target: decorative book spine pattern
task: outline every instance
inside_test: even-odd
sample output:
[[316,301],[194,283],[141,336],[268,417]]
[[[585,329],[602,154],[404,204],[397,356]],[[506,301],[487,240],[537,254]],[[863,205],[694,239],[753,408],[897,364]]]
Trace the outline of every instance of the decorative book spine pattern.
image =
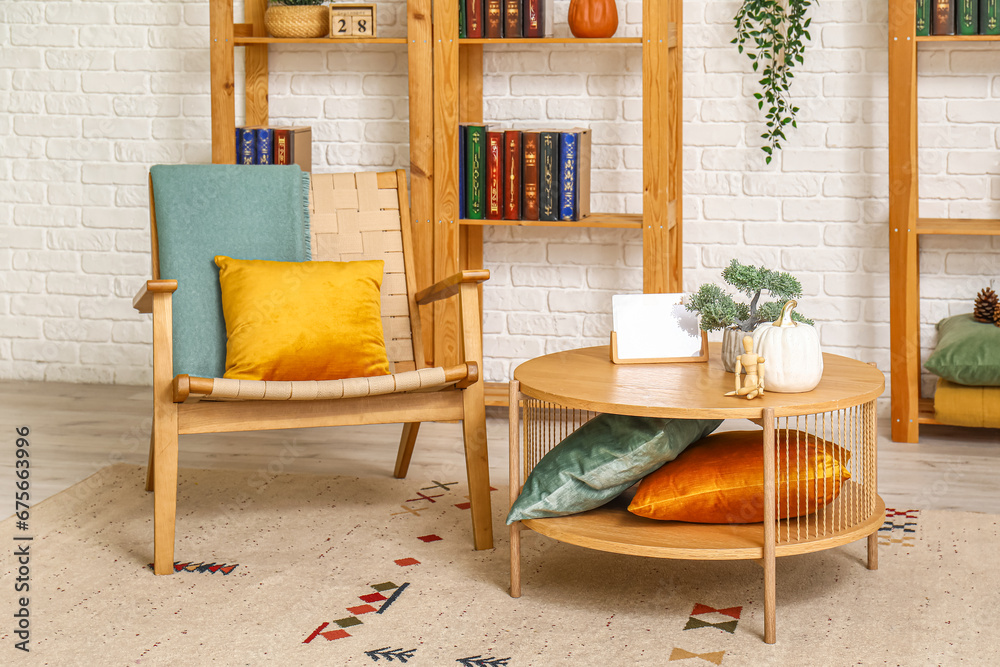
[[524,0],[522,21],[523,21],[522,33],[524,37],[531,38],[544,37],[544,0]]
[[980,0],[980,15],[979,22],[980,34],[987,35],[996,35],[1000,34],[1000,17],[998,17],[998,0]]
[[931,5],[934,0],[916,0],[916,36],[929,36],[931,25]]
[[577,159],[577,135],[570,132],[560,133],[559,173],[560,171],[559,220],[570,221],[575,219],[577,175],[578,164]]
[[265,165],[269,165],[273,164],[273,131],[269,128],[259,128],[255,130],[257,143],[256,148],[257,153],[255,164]]
[[466,187],[467,207],[467,218],[472,219],[483,219],[485,212],[486,134],[484,126],[469,125],[466,130],[467,140],[466,158],[468,163],[466,171],[467,179]]
[[504,13],[504,36],[508,38],[519,38],[522,34],[522,25],[521,4],[522,0],[505,0]]
[[466,4],[467,37],[472,38],[482,38],[484,34],[483,0],[464,0]]
[[934,3],[933,12],[932,35],[954,35],[956,26],[955,15],[955,4],[956,0],[932,0]]
[[973,35],[978,34],[978,9],[979,0],[957,0],[957,32],[961,35]]
[[539,164],[540,195],[539,200],[540,220],[547,221],[553,221],[558,220],[559,177],[558,158],[560,141],[558,132],[545,131],[540,133]]
[[503,218],[503,185],[502,181],[503,157],[502,153],[503,139],[503,132],[486,132],[486,219],[498,220]]
[[510,220],[521,220],[521,132],[516,130],[509,130],[504,133],[504,218]]
[[255,164],[256,152],[256,138],[253,128],[239,128],[238,157],[238,163],[244,165],[251,165]]
[[294,163],[291,157],[291,144],[288,129],[274,129],[274,164],[279,165],[289,165]]
[[485,0],[485,38],[503,38],[503,6],[504,0]]
[[539,220],[539,146],[540,136],[538,132],[523,132],[522,137],[522,170],[523,198],[522,205],[524,220]]

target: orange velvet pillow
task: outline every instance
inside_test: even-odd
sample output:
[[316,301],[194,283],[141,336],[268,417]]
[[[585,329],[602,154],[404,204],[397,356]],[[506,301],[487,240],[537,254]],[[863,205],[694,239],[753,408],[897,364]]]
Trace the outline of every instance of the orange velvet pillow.
[[[705,523],[751,523],[763,521],[763,452],[761,431],[736,431],[713,434],[691,445],[675,459],[643,479],[628,509],[636,515],[655,519]],[[776,431],[776,447],[778,460],[777,499],[777,518],[786,518],[809,514],[832,501],[840,492],[841,484],[851,477],[847,467],[850,451],[801,431],[788,431],[787,462],[784,444],[786,431]]]

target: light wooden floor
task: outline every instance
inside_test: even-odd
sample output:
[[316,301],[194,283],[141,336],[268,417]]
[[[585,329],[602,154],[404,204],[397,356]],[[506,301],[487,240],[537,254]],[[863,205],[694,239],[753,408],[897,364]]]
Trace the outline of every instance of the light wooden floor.
[[[31,503],[35,503],[64,489],[106,466],[120,461],[145,465],[149,440],[150,389],[143,387],[107,386],[9,381],[0,381],[0,430],[4,435],[0,465],[0,488],[14,492],[14,428],[27,425],[31,430]],[[880,424],[879,487],[887,506],[898,508],[962,510],[1000,514],[1000,430],[926,426],[921,428],[921,443],[913,445],[890,442],[887,423]],[[401,426],[391,425],[185,436],[181,437],[180,462],[181,467],[243,469],[273,474],[281,472],[362,476],[391,474]],[[461,473],[464,467],[460,424],[432,423],[421,427],[409,475],[430,479],[437,472]],[[507,432],[506,409],[489,409],[488,432],[492,481],[504,484],[507,480]],[[0,518],[9,517],[13,509],[11,501],[0,508]]]

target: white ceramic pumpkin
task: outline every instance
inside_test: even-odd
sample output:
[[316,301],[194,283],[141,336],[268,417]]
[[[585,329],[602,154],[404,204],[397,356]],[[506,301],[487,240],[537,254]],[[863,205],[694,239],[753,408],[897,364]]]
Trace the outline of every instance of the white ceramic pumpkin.
[[791,316],[792,309],[797,305],[795,300],[789,300],[784,306],[778,321],[760,324],[753,333],[753,351],[765,359],[764,368],[764,390],[780,393],[796,393],[810,391],[818,385],[823,373],[823,360],[818,333],[814,327],[801,322],[795,322]]

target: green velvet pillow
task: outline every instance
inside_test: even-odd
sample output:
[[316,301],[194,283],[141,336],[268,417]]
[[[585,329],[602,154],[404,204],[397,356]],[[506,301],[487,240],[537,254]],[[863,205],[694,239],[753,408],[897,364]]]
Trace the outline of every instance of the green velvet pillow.
[[178,279],[178,288],[173,297],[173,373],[205,377],[222,377],[225,371],[227,337],[222,308],[218,269],[213,261],[216,255],[252,259],[301,262],[309,259],[308,176],[296,166],[187,165],[156,165],[150,169],[154,197],[159,255],[160,279]]
[[970,313],[942,319],[937,325],[938,341],[936,349],[924,365],[927,370],[949,381],[959,384],[971,386],[1000,386],[1000,327],[985,323],[977,322]]
[[588,422],[568,436],[541,459],[529,475],[507,518],[507,525],[519,520],[562,516],[596,508],[612,500],[640,479],[673,459],[690,444],[711,433],[721,424],[721,420],[672,419],[603,414]]

